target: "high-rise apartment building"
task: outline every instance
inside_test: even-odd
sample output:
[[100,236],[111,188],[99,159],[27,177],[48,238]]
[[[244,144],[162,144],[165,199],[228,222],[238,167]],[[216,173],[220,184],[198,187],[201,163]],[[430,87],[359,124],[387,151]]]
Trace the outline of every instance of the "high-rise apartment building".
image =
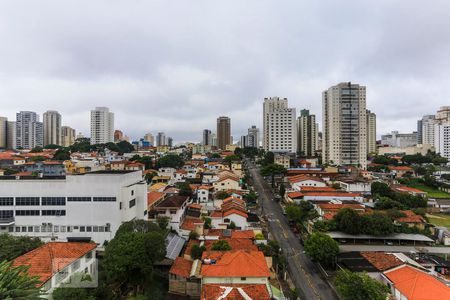
[[95,110],[91,110],[91,141],[90,139],[91,144],[102,144],[112,142],[114,142],[114,114],[108,110],[110,109],[106,107],[96,107]]
[[115,143],[122,141],[124,138],[123,132],[120,130],[115,130],[114,133],[114,142],[117,142]]
[[226,149],[226,145],[232,144],[231,131],[231,122],[230,118],[225,116],[222,116],[217,119],[217,144],[218,148],[224,150]]
[[16,149],[16,141],[17,143],[16,134],[16,122],[12,121],[8,121],[7,124],[7,129],[6,133],[7,137],[6,148],[9,149]]
[[266,151],[279,152],[290,152],[295,153],[297,150],[297,134],[296,113],[296,109],[288,107],[288,98],[271,97],[264,99],[263,108],[263,147]]
[[211,146],[216,147],[217,147],[217,137],[216,133],[211,133]]
[[172,137],[168,137],[167,140],[167,146],[170,148],[174,147],[173,146],[173,138]]
[[43,115],[43,119],[44,141],[44,146],[51,144],[57,145],[61,145],[61,115],[56,111],[46,111]]
[[[436,144],[435,143],[435,125],[439,124],[439,122],[434,115],[426,115],[420,120],[421,126],[421,144],[432,145]],[[419,135],[419,130],[418,133]]]
[[435,127],[435,134],[434,145],[436,152],[440,154],[441,156],[446,158],[450,160],[450,123],[445,123],[447,124],[436,124]]
[[315,156],[315,152],[317,151],[318,139],[318,124],[316,121],[316,116],[311,114],[310,114],[309,110],[303,109],[300,114],[298,121],[298,151],[303,155],[308,157]]
[[207,129],[204,129],[202,135],[202,145],[211,145],[211,130]]
[[367,130],[367,152],[370,153],[376,153],[377,149],[376,148],[376,114],[370,111],[371,110],[366,110],[366,118],[367,122],[366,126]]
[[365,169],[367,165],[367,134],[366,99],[366,87],[358,84],[354,84],[350,83],[342,83],[331,87],[322,93],[323,101],[323,138],[322,157],[324,163],[333,163],[339,165],[348,165],[359,166]]
[[260,141],[259,132],[259,128],[258,128],[254,125],[248,129],[247,140],[247,147],[250,147],[259,148],[259,139]]
[[7,133],[8,119],[5,117],[0,117],[0,149],[6,149],[7,147]]
[[158,132],[156,139],[156,146],[162,146],[166,145],[166,137],[164,132]]
[[155,143],[154,136],[150,133],[148,133],[144,135],[144,140],[148,142],[149,142],[150,145],[153,146],[155,145],[154,141]]
[[239,143],[239,147],[243,148],[248,147],[248,135],[244,135],[242,136],[241,137]]
[[28,111],[22,111],[16,114],[16,148],[31,149],[38,146],[43,146],[43,123],[39,121],[39,115],[34,112]]
[[64,147],[68,147],[74,144],[75,143],[76,135],[76,130],[68,126],[62,126],[61,129],[61,145]]

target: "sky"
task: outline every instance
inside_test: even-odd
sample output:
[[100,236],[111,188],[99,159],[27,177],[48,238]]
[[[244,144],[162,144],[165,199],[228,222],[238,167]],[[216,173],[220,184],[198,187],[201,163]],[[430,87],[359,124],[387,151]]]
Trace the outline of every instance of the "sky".
[[90,109],[96,106],[108,106],[115,114],[115,127],[134,139],[142,137],[145,133],[163,131],[177,141],[201,141],[201,131],[206,128],[215,130],[217,117],[223,115],[231,117],[232,134],[236,140],[252,125],[262,126],[262,104],[264,97],[279,96],[288,98],[290,107],[310,109],[321,123],[321,92],[337,83],[349,81],[367,86],[367,108],[377,113],[377,135],[396,130],[407,133],[416,129],[417,118],[436,112],[440,106],[450,105],[450,0],[421,1],[417,0],[294,0],[290,1],[242,0],[217,1],[213,0],[167,0],[163,1],[119,0],[100,1],[94,0],[60,1],[0,0],[0,115],[15,121],[15,113],[21,110],[37,111],[41,116],[47,110],[58,110],[62,115],[63,123],[89,136]]

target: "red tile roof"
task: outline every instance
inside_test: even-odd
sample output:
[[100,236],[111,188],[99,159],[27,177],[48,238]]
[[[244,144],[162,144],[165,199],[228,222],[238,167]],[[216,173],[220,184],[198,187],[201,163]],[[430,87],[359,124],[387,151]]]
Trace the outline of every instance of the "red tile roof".
[[149,207],[159,200],[162,199],[165,194],[161,192],[153,191],[152,191],[147,194],[147,203]]
[[[253,230],[232,230],[231,233],[231,238],[236,239],[252,239],[256,236],[255,235]],[[210,236],[216,236],[223,237],[223,234],[224,230],[222,229],[209,229],[207,235]]]
[[402,223],[425,223],[425,222],[424,218],[420,215],[415,214],[413,211],[409,210],[403,210],[405,211],[400,211],[407,216],[403,217],[401,217],[395,220]]
[[196,225],[200,224],[204,224],[204,221],[200,220],[202,219],[194,218],[186,218],[181,225],[181,229],[191,231],[195,230],[196,226]]
[[301,191],[304,192],[333,192],[337,191],[337,190],[331,187],[318,187],[308,186],[307,186],[300,187]]
[[388,166],[388,169],[392,171],[412,171],[414,170],[410,167],[406,166]]
[[365,208],[363,205],[357,204],[336,204],[328,203],[324,203],[322,204],[318,204],[319,207],[324,210],[339,210],[345,208],[350,208],[356,210],[365,210]]
[[304,195],[306,196],[310,196],[335,197],[357,197],[361,196],[360,194],[356,193],[336,192],[305,192]]
[[288,197],[292,199],[301,198],[305,195],[301,192],[297,191],[296,192],[292,192],[288,193]]
[[228,300],[267,300],[271,299],[266,285],[262,284],[203,284],[201,293],[200,300],[209,300],[213,299]]
[[384,271],[401,265],[404,263],[399,259],[395,256],[395,255],[382,252],[361,252],[360,254],[376,268],[380,271]]
[[229,209],[231,210],[227,210],[223,212],[223,217],[230,216],[228,215],[236,214],[241,216],[245,218],[248,218],[248,214],[240,210],[236,209]]
[[450,288],[432,276],[411,266],[406,265],[401,267],[400,267],[384,272],[384,274],[406,298],[410,300],[435,300],[450,299]]
[[415,193],[420,194],[425,194],[427,193],[423,191],[418,189],[406,186],[398,186],[394,188],[399,191]]
[[97,247],[97,245],[93,243],[60,242],[59,242],[49,242],[15,259],[12,266],[26,265],[30,266],[28,273],[31,276],[37,276],[42,285],[50,279],[57,272],[61,270]]
[[193,262],[188,260],[181,257],[176,257],[176,258],[169,272],[171,274],[186,278],[190,277],[190,274]]
[[312,181],[314,181],[323,183],[325,182],[321,179],[317,177],[313,177],[305,175],[298,175],[294,176],[291,176],[287,178],[289,182],[294,183],[311,180]]
[[242,251],[229,252],[224,252],[215,264],[207,265],[206,264],[202,265],[201,274],[204,277],[269,277],[270,275],[269,269],[263,253],[259,251]]

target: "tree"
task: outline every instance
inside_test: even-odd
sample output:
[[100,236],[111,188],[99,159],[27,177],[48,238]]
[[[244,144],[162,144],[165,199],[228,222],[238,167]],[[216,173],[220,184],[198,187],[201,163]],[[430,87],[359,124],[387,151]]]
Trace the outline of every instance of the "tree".
[[44,147],[42,148],[45,149],[57,149],[61,148],[61,146],[54,144],[49,144]]
[[167,229],[169,222],[169,217],[165,216],[157,216],[156,220],[158,225],[160,229],[164,230]]
[[317,261],[324,265],[328,266],[332,266],[334,264],[336,257],[339,252],[339,248],[338,243],[329,236],[325,234],[321,233],[314,233],[309,236],[305,243],[305,251],[308,256],[315,261]]
[[115,237],[127,233],[132,233],[136,232],[140,233],[144,233],[156,231],[160,231],[161,229],[159,225],[153,222],[144,220],[134,220],[123,223],[116,232],[116,233]]
[[211,250],[216,251],[228,251],[232,249],[228,242],[225,240],[219,240],[216,242],[212,244]]
[[191,255],[190,255],[193,260],[200,259],[201,259],[203,253],[206,249],[206,247],[204,246],[200,246],[196,244],[192,246],[191,251]]
[[229,155],[225,157],[224,161],[228,164],[228,165],[231,170],[231,167],[232,163],[240,160],[240,157],[238,155],[234,154],[233,155]]
[[283,199],[285,195],[286,189],[283,183],[280,185],[279,192],[279,194],[282,199]]
[[69,160],[71,159],[70,152],[65,148],[59,148],[55,153],[53,157],[53,160],[63,161],[65,160]]
[[39,146],[38,146],[34,147],[34,148],[30,150],[30,153],[38,153],[43,152],[43,148]]
[[221,157],[219,153],[215,153],[211,154],[211,156],[212,159],[217,159],[221,158]]
[[179,194],[181,196],[185,196],[192,197],[193,193],[193,192],[189,184],[190,183],[185,182],[181,182],[176,184],[177,188],[178,188],[180,189]]
[[374,195],[384,196],[389,197],[392,195],[392,191],[386,183],[374,181],[371,185],[371,194]]
[[216,199],[221,200],[225,199],[231,196],[230,195],[230,194],[225,191],[218,191],[217,193],[216,191],[215,197]]
[[12,262],[2,261],[0,264],[0,299],[19,299],[28,300],[41,299],[41,293],[39,287],[37,287],[40,282],[37,277],[33,277],[29,276],[27,272],[30,266],[12,266]]
[[158,160],[157,165],[159,168],[168,167],[174,168],[176,169],[181,168],[184,164],[184,163],[183,159],[179,156],[174,154],[169,154],[162,157]]
[[264,176],[271,176],[272,182],[272,187],[276,186],[275,185],[275,176],[278,175],[284,174],[288,171],[282,165],[276,164],[268,164],[261,169],[261,174]]
[[361,220],[359,214],[354,210],[349,208],[345,208],[340,210],[339,211],[334,217],[335,222],[336,220],[336,225],[338,230],[349,234],[356,234],[360,233],[361,227]]
[[300,207],[296,205],[293,204],[285,206],[285,210],[286,214],[289,221],[297,222],[301,222],[301,217],[302,215]]
[[387,216],[383,214],[379,213],[373,213],[373,214],[361,216],[361,222],[362,233],[373,235],[388,235],[394,233],[394,225],[391,219]]
[[166,252],[165,238],[162,232],[158,228],[158,231],[144,232],[122,232],[109,242],[105,249],[105,255],[103,264],[107,282],[111,284],[117,284],[129,287],[133,290],[133,295],[137,295],[153,277],[153,266],[155,262],[163,260],[165,256]]
[[389,288],[385,285],[378,281],[372,278],[366,273],[355,273],[348,271],[344,270],[340,270],[337,274],[335,280],[335,285],[339,294],[343,300],[386,300],[389,293]]
[[211,222],[212,222],[211,218],[207,217],[205,217],[203,218],[204,224],[204,229],[210,229],[211,227]]
[[42,241],[38,238],[31,237],[25,236],[14,236],[4,233],[6,234],[0,234],[0,261],[5,260],[9,261],[14,259],[42,245]]
[[82,288],[63,288],[59,287],[61,288],[57,288],[52,292],[52,296],[53,300],[77,300],[82,299],[91,300],[95,300],[94,296],[90,295],[89,290]]
[[119,151],[117,152],[122,153],[130,153],[134,151],[135,150],[133,145],[127,141],[121,141],[116,144],[116,145]]

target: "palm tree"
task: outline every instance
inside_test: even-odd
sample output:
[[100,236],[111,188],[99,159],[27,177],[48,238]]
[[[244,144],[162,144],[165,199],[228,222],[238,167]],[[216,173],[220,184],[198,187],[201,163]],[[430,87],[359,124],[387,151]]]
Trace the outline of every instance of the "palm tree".
[[4,261],[0,263],[0,299],[13,300],[28,300],[41,299],[42,294],[38,286],[39,282],[38,277],[32,277],[27,274],[29,267],[27,266],[19,266],[13,267],[12,262]]

